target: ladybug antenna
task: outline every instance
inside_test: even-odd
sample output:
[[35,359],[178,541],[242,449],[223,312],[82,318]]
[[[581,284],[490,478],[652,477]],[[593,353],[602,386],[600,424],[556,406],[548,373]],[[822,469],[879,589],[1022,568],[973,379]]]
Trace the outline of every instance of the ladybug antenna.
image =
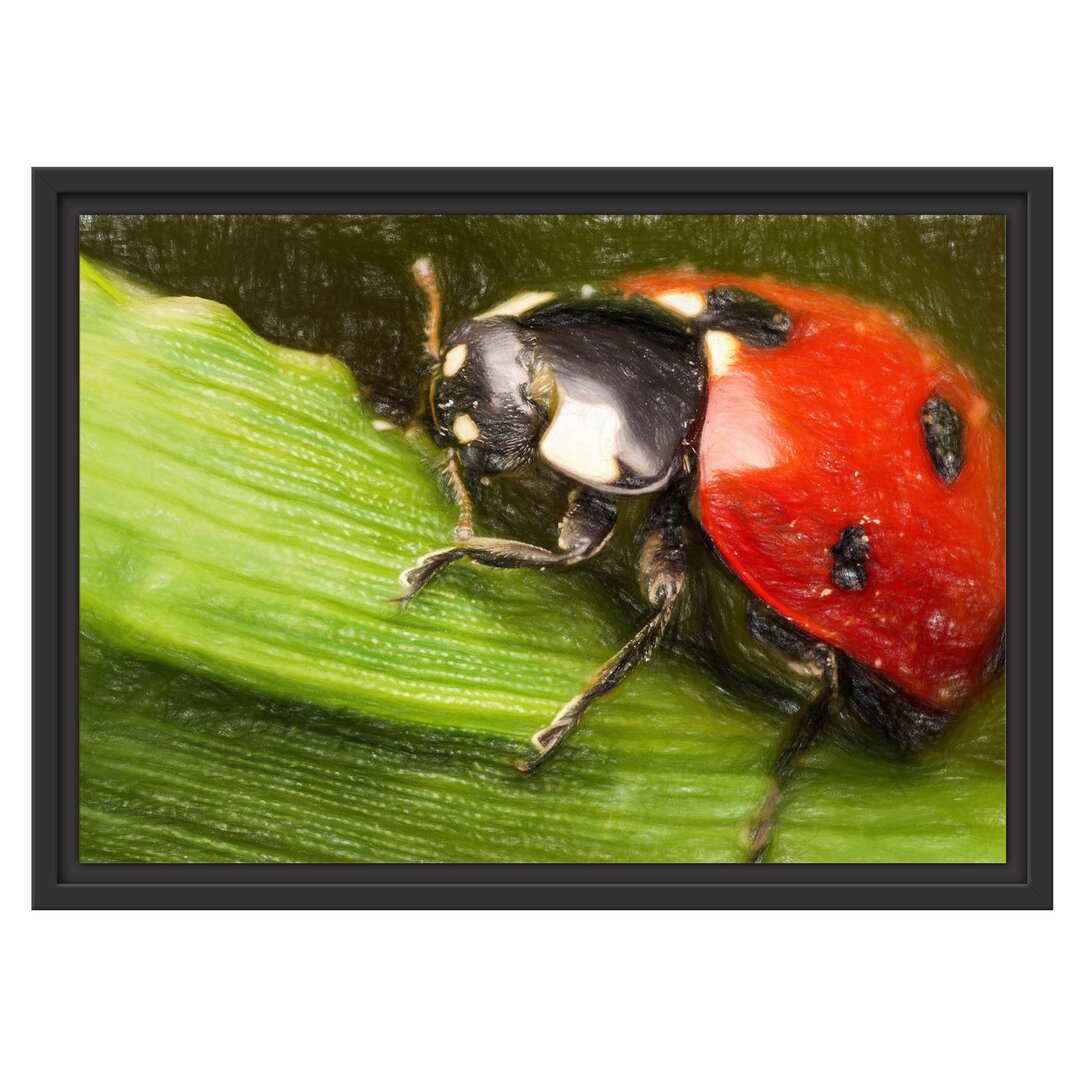
[[[441,300],[433,264],[428,257],[420,257],[413,263],[412,270],[414,279],[427,298],[427,313],[425,321],[425,349],[431,359],[433,370],[437,371],[442,362],[439,343]],[[462,477],[458,452],[453,446],[446,450],[444,461],[445,474],[459,510],[459,518],[455,533],[460,542],[472,537],[472,504],[468,489]],[[430,394],[434,395],[435,381],[433,377],[430,386]]]
[[441,300],[435,273],[431,260],[426,257],[420,257],[413,263],[412,270],[414,279],[427,298],[427,313],[425,321],[425,348],[436,368],[440,363],[439,335],[441,308]]

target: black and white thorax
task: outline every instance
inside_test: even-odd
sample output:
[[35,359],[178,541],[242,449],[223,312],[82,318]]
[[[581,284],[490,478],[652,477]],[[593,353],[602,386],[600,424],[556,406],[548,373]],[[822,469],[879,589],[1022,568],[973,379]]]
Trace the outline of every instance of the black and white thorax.
[[647,494],[662,489],[676,471],[690,466],[690,449],[703,401],[705,370],[694,334],[653,306],[609,301],[553,303],[547,294],[530,294],[457,326],[442,345],[442,366],[431,383],[430,402],[438,439],[456,447],[466,470],[489,475],[519,469],[538,459],[559,473],[597,491],[613,495]]

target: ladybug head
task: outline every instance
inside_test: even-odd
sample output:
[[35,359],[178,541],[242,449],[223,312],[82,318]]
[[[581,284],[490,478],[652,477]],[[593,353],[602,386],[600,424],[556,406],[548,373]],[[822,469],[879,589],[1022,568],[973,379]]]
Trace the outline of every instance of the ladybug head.
[[436,442],[457,447],[464,466],[477,473],[494,474],[522,468],[534,459],[551,411],[551,380],[545,376],[521,325],[511,318],[495,317],[461,323],[447,338],[441,350],[442,364],[432,380],[429,394]]

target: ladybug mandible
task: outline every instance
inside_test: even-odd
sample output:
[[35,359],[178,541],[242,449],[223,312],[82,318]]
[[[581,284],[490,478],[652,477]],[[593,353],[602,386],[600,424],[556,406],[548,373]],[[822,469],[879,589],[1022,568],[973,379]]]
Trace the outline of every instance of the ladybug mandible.
[[[828,717],[843,707],[903,748],[918,750],[1003,667],[1005,594],[1005,459],[1003,430],[988,399],[933,339],[908,331],[896,316],[836,293],[727,274],[666,271],[630,277],[605,290],[584,289],[576,296],[526,292],[459,325],[438,341],[439,299],[431,264],[420,259],[413,272],[430,299],[426,347],[437,367],[428,392],[436,442],[447,447],[447,465],[461,509],[457,544],[426,556],[402,575],[403,607],[441,570],[462,557],[493,567],[575,566],[600,552],[613,531],[619,500],[643,496],[653,501],[639,535],[641,588],[653,612],[642,628],[532,740],[538,754],[518,767],[530,773],[550,757],[593,701],[609,692],[651,654],[669,626],[685,582],[687,544],[696,517],[706,541],[751,591],[750,631],[819,679],[819,689],[793,719],[772,769],[773,801],[797,757],[817,739]],[[464,474],[490,475],[518,470],[536,462],[576,482],[554,551],[507,539],[474,536]],[[752,841],[759,856],[769,836],[764,818]]]

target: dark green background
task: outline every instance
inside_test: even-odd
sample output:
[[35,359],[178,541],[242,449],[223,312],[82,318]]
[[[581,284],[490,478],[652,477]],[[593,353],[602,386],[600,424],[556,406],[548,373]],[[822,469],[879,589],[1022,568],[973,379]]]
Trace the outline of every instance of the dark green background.
[[337,355],[353,369],[360,384],[372,387],[394,404],[412,409],[427,368],[421,349],[422,300],[410,276],[411,263],[421,254],[433,257],[442,285],[447,325],[526,288],[549,289],[610,279],[632,270],[685,264],[836,286],[905,314],[914,325],[934,333],[956,356],[972,366],[1001,405],[1004,391],[1004,218],[999,216],[581,216],[173,216],[86,217],[82,224],[82,251],[172,292],[207,297],[230,305],[257,333],[279,344]]

